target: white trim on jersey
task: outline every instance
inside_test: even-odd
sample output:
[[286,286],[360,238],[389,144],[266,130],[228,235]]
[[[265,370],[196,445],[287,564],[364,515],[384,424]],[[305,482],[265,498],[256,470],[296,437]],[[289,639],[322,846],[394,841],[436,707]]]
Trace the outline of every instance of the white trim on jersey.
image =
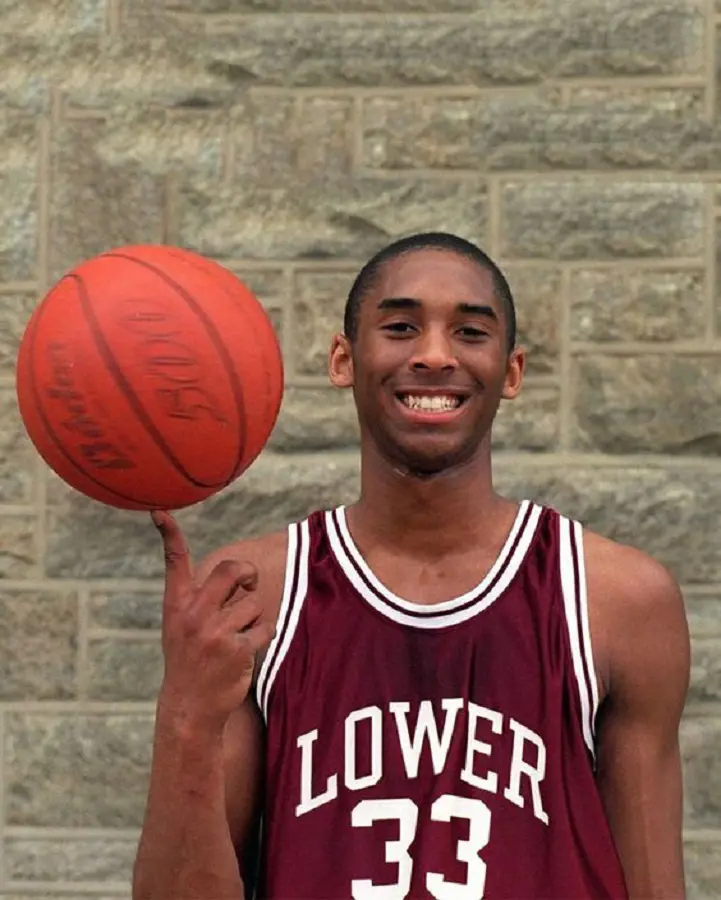
[[256,699],[262,714],[267,724],[269,699],[274,682],[288,651],[299,621],[300,614],[307,592],[310,537],[308,520],[289,525],[284,587],[279,610],[275,636],[271,642],[260,668],[256,684]]
[[584,741],[595,758],[595,721],[598,708],[598,687],[595,671],[589,623],[583,542],[583,530],[581,524],[559,516],[559,551],[561,584],[565,614],[569,637],[574,672],[578,688],[582,719],[581,723]]
[[464,622],[486,609],[502,595],[517,574],[536,532],[542,510],[540,506],[523,501],[520,505],[514,524],[502,549],[494,564],[480,584],[463,595],[440,603],[424,605],[414,603],[397,596],[379,581],[365,561],[350,535],[343,507],[325,513],[326,528],[333,553],[344,573],[359,595],[378,612],[399,624],[425,629],[439,629]]
[[576,561],[578,569],[578,575],[579,595],[578,599],[581,621],[581,637],[586,663],[586,669],[590,683],[591,691],[591,717],[590,721],[591,731],[595,738],[595,723],[599,702],[599,696],[592,642],[590,630],[586,575],[584,542],[582,525],[578,522],[574,522],[576,554]]

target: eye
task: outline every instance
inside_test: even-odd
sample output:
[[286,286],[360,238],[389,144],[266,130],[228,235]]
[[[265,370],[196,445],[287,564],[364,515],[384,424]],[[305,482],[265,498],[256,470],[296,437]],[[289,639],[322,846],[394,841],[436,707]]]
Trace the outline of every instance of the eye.
[[459,331],[463,337],[473,340],[479,340],[488,337],[488,332],[476,326],[467,325],[460,328]]
[[407,322],[391,322],[393,323],[388,323],[382,326],[382,330],[387,331],[395,335],[401,336],[409,334],[413,330],[414,326]]

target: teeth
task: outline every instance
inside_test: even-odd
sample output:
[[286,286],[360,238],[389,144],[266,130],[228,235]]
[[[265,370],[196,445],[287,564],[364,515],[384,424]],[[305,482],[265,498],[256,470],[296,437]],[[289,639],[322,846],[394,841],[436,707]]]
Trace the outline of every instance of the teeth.
[[445,411],[457,408],[460,404],[460,398],[456,396],[429,395],[404,395],[402,399],[405,405],[410,408],[426,411]]

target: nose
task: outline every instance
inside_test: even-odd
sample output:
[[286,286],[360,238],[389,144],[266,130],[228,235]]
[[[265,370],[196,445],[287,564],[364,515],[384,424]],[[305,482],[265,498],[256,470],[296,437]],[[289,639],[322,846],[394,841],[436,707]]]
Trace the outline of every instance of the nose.
[[458,361],[453,351],[452,345],[444,329],[437,328],[428,328],[423,331],[414,342],[413,352],[409,362],[409,367],[413,370],[420,370],[449,371],[458,367]]

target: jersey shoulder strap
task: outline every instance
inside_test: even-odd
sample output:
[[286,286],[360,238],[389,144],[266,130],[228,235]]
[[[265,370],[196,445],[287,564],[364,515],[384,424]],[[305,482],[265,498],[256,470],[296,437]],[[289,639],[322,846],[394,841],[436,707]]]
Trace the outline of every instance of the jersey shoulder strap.
[[256,700],[267,725],[269,700],[273,685],[290,648],[298,623],[308,589],[309,554],[310,548],[310,523],[307,519],[298,523],[293,523],[288,526],[288,541],[283,591],[279,608],[275,635],[269,646],[259,669],[255,685]]
[[583,528],[580,523],[559,515],[559,555],[561,590],[574,674],[579,696],[581,715],[581,724],[584,740],[591,754],[595,756],[595,721],[598,708],[598,689],[590,630],[584,554]]

